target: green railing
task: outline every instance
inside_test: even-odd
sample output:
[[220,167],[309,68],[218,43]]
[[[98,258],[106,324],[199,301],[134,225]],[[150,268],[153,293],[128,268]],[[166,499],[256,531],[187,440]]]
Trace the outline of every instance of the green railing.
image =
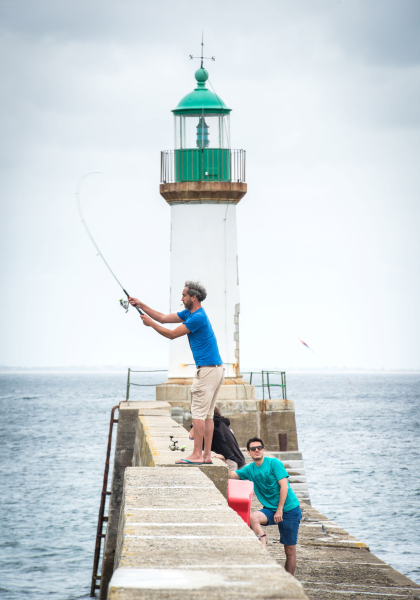
[[131,381],[131,373],[149,373],[164,372],[168,372],[168,370],[135,370],[128,368],[127,380],[126,395],[126,401],[129,402],[130,386],[145,387],[155,387],[156,385],[155,383],[151,384],[141,384],[135,383]]
[[[276,387],[280,387],[282,391],[282,398],[287,400],[286,381],[286,371],[263,371],[258,371],[242,372],[241,375],[250,375],[249,383],[252,384],[254,376],[261,377],[261,384],[254,383],[253,386],[262,388],[262,399],[265,400],[265,391],[267,388],[268,394],[268,399],[272,399],[271,392],[271,388]],[[147,373],[168,372],[168,370],[135,370],[128,368],[126,391],[126,401],[129,402],[130,386],[145,387],[152,387],[156,386],[156,383],[148,384],[139,384],[131,381],[131,373]],[[280,375],[281,379],[281,383],[275,383],[270,379],[270,375],[276,376]],[[223,363],[227,365],[231,363]],[[194,364],[190,366],[195,366]]]
[[222,181],[245,182],[245,164],[246,154],[245,150],[241,150],[217,148],[192,148],[163,151],[161,153],[161,183],[187,182],[194,181]]
[[[285,399],[287,398],[286,384],[286,372],[282,371],[253,371],[249,372],[242,372],[241,375],[250,375],[250,379],[249,383],[252,385],[253,376],[261,376],[261,384],[253,384],[256,387],[261,387],[262,391],[263,401],[265,398],[265,390],[267,387],[268,393],[268,398],[271,399],[271,387],[281,387],[282,391],[282,398]],[[270,379],[270,375],[281,375],[281,383],[273,383]]]

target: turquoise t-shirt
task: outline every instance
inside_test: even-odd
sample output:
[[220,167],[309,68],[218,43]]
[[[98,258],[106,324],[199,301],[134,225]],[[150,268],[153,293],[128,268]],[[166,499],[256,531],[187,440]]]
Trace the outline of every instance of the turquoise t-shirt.
[[197,366],[221,365],[223,361],[220,356],[215,335],[210,322],[204,309],[200,308],[196,312],[192,313],[186,309],[177,313],[182,320],[189,331],[188,338],[195,362]]
[[[282,462],[275,458],[265,457],[262,463],[259,467],[253,462],[239,470],[235,471],[242,480],[251,480],[254,484],[254,489],[258,499],[264,507],[276,511],[278,507],[280,494],[280,486],[278,481],[289,476]],[[284,513],[300,505],[299,501],[287,481],[288,487],[288,494],[283,509]]]

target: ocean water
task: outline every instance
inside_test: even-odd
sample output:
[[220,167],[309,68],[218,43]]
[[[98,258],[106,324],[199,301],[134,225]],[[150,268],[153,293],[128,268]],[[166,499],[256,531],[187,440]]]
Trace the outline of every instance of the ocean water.
[[[125,398],[126,373],[80,374],[38,373],[0,374],[1,421],[0,426],[0,597],[9,600],[59,600],[88,599],[111,408]],[[314,506],[368,545],[375,554],[420,584],[420,375],[319,375],[290,373],[288,377],[288,395],[295,403],[300,448],[303,452],[311,499]],[[132,388],[132,399],[154,399],[154,387]],[[137,375],[135,382],[155,384],[164,380],[165,372],[147,375]]]

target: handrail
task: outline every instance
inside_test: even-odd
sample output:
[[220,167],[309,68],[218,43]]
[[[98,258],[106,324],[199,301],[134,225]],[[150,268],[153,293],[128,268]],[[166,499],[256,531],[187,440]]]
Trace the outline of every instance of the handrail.
[[112,442],[113,424],[118,423],[118,419],[114,419],[115,411],[120,407],[117,405],[112,408],[110,421],[108,442],[105,465],[102,491],[98,519],[93,568],[92,573],[91,587],[90,596],[94,598],[96,589],[100,589],[96,582],[101,580],[101,576],[97,576],[101,549],[102,540],[106,535],[102,533],[103,523],[108,521],[108,517],[104,517],[105,506],[106,502],[106,496],[112,494],[107,489],[110,460],[110,455]]
[[[225,365],[228,365],[237,366],[238,363],[231,363],[224,362],[221,364]],[[183,366],[196,366],[196,364],[194,363],[188,363]]]
[[136,370],[130,369],[131,372],[138,373],[142,373],[147,372],[145,373],[152,372],[165,372],[169,371],[167,369],[163,370]]
[[[282,387],[282,399],[287,399],[286,382],[286,371],[258,371],[242,372],[243,375],[250,374],[250,379],[249,383],[252,384],[252,378],[253,374],[261,374],[261,385],[255,384],[254,383],[254,387],[262,387],[263,399],[264,401],[265,397],[265,388],[268,388],[268,396],[271,400],[271,387]],[[270,374],[281,374],[281,384],[271,383],[269,377]],[[266,378],[267,383],[264,382]]]
[[[250,379],[249,383],[252,384],[253,375],[261,374],[261,385],[255,383],[253,387],[261,387],[263,394],[263,401],[265,398],[265,388],[268,388],[268,396],[271,400],[271,387],[282,387],[282,399],[287,399],[286,382],[286,371],[281,371],[264,370],[260,371],[256,371],[242,372],[241,375],[250,375]],[[126,401],[129,402],[130,386],[145,387],[153,387],[157,384],[139,384],[131,381],[131,373],[144,373],[167,372],[169,371],[165,369],[160,370],[135,370],[128,368],[126,396]],[[281,384],[274,383],[270,382],[269,375],[278,375],[279,373],[281,377]],[[192,364],[187,366],[196,366]],[[232,364],[230,363],[222,363],[225,364]]]
[[127,380],[126,389],[126,400],[129,404],[129,400],[130,386],[135,385],[133,386],[142,387],[153,387],[157,384],[139,384],[131,382],[131,373],[147,373],[164,372],[168,372],[168,370],[166,369],[160,370],[134,370],[130,368],[128,368]]

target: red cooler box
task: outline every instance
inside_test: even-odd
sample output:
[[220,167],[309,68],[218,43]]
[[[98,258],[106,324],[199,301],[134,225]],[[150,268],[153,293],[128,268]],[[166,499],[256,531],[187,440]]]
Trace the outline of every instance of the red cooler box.
[[250,523],[251,504],[254,487],[253,482],[245,480],[228,479],[228,504],[245,522],[249,527]]

